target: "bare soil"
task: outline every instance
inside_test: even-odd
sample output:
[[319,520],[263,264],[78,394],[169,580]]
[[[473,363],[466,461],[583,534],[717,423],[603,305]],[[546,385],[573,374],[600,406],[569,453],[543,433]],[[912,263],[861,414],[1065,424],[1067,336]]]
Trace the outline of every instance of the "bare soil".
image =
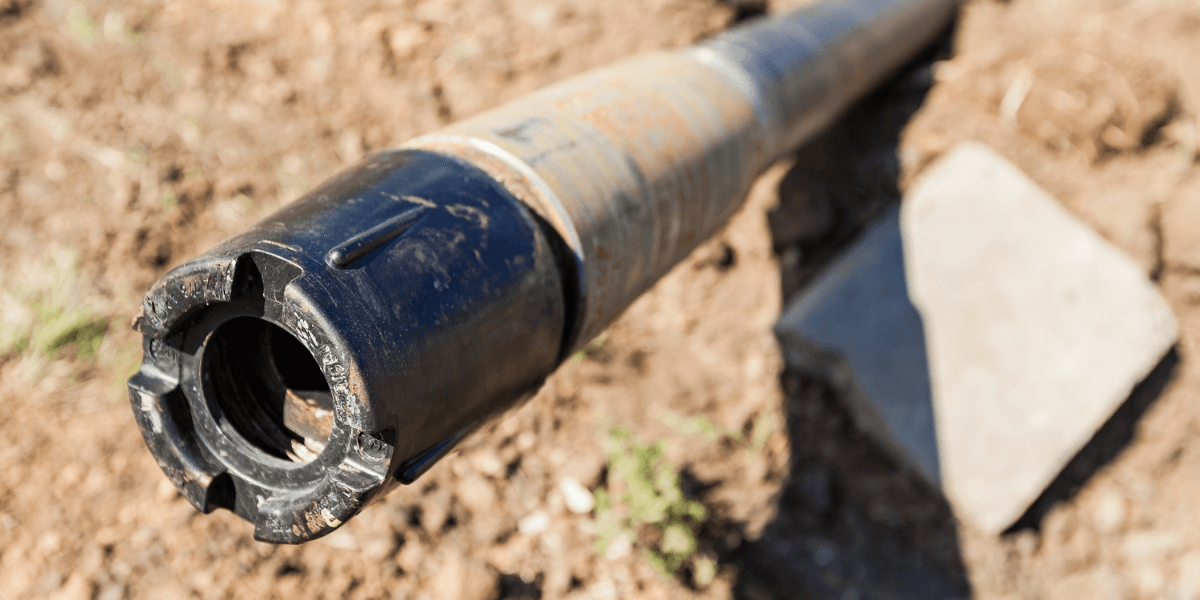
[[[166,4],[0,0],[0,407],[0,598],[418,598],[483,600],[490,598],[1200,598],[1200,365],[1194,353],[1200,329],[1200,171],[1197,167],[1200,103],[1200,6],[1188,0],[975,0],[966,4],[953,36],[854,110],[826,135],[764,173],[740,214],[628,310],[587,353],[565,363],[533,400],[476,435],[417,482],[371,507],[336,534],[302,547],[276,547],[252,541],[250,526],[228,513],[200,515],[178,496],[147,452],[130,414],[122,383],[140,360],[138,339],[127,325],[142,292],[166,270],[263,217],[354,160],[579,71],[641,51],[687,45],[763,9],[780,12],[797,1],[660,0],[199,1]],[[784,302],[932,159],[967,138],[987,142],[1013,160],[1075,213],[1136,259],[1161,286],[1183,325],[1176,353],[1013,532],[995,539],[958,522],[941,496],[901,469],[857,432],[827,386],[786,372],[770,329]],[[571,477],[592,490],[606,483],[604,440],[614,426],[645,442],[664,441],[687,494],[707,507],[697,552],[719,564],[710,583],[688,572],[663,577],[647,563],[641,537],[629,553],[596,551],[594,517],[569,511],[561,482]]]

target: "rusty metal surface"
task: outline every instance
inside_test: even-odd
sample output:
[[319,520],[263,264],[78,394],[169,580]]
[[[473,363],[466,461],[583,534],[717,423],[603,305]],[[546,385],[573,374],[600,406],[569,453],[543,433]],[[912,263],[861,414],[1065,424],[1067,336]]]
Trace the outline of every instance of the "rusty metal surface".
[[328,534],[393,485],[411,482],[483,422],[530,397],[568,353],[586,343],[737,210],[756,175],[778,156],[809,137],[932,39],[957,6],[954,0],[829,0],[786,16],[751,23],[689,50],[648,55],[579,76],[392,150],[375,153],[244,232],[168,273],[147,293],[135,327],[143,333],[144,361],[129,383],[135,418],[157,462],[190,502],[204,512],[223,507],[254,523],[257,540],[295,544]]
[[573,252],[578,272],[577,322],[569,346],[576,349],[589,341],[695,246],[714,232],[739,207],[755,176],[780,155],[815,135],[844,109],[927,44],[946,25],[958,4],[953,0],[834,0],[811,5],[785,16],[760,20],[684,51],[648,55],[582,75],[418,139],[404,145],[459,156],[485,169],[554,227]]
[[440,151],[462,149],[472,154],[487,153],[512,172],[503,180],[534,181],[513,192],[555,226],[574,252],[581,268],[578,343],[594,337],[629,304],[732,213],[763,158],[752,106],[714,70],[681,54],[657,54],[594,72],[413,142],[411,146]]

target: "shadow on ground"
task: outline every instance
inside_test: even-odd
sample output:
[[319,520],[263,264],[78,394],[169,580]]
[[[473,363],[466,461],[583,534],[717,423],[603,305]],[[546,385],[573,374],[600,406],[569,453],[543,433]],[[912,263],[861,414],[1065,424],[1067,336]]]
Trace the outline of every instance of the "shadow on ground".
[[[973,596],[962,555],[958,525],[943,495],[915,471],[897,463],[860,430],[864,420],[848,413],[841,386],[810,374],[789,370],[782,375],[790,449],[790,470],[781,486],[776,515],[758,538],[731,549],[724,558],[737,566],[736,597],[755,600],[776,598],[853,599],[947,599]],[[878,293],[906,295],[902,252],[893,214],[900,197],[900,133],[922,105],[932,82],[932,61],[947,56],[950,35],[943,42],[870,97],[863,100],[823,136],[797,151],[795,164],[779,184],[780,206],[769,215],[785,301],[816,278],[856,235],[887,235],[895,250],[869,285],[893,287]],[[1118,456],[1132,439],[1137,423],[1172,379],[1180,357],[1173,349],[1009,532],[1038,529],[1046,514],[1058,503],[1070,501],[1094,474]],[[921,361],[883,361],[918,369],[924,362],[924,334],[906,331],[902,345]],[[913,459],[936,474],[936,442],[931,428],[905,427],[909,435],[925,435],[935,459],[931,470],[918,456]],[[910,426],[923,414],[932,426],[932,406],[902,407]],[[924,393],[907,394],[932,404],[926,377]],[[720,537],[720,525],[709,534]]]
[[[740,573],[735,590],[738,598],[895,599],[965,598],[971,596],[953,516],[942,495],[910,470],[897,464],[855,427],[832,385],[803,373],[785,372],[781,378],[786,398],[785,412],[791,449],[790,470],[781,488],[776,516],[757,540],[746,542],[730,554]],[[854,238],[876,218],[892,210],[899,199],[900,158],[899,141],[902,130],[923,103],[932,80],[932,62],[948,51],[949,38],[873,95],[863,100],[823,136],[797,151],[795,164],[780,183],[780,206],[769,215],[775,248],[780,258],[782,289],[785,299],[812,280]]]

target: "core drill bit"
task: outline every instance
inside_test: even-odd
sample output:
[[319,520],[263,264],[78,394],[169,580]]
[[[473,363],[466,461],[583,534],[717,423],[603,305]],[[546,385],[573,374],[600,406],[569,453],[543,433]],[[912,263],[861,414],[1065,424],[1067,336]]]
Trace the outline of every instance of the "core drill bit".
[[556,366],[604,329],[636,298],[736,212],[756,175],[830,124],[841,112],[930,43],[947,25],[958,5],[954,0],[825,0],[780,17],[759,18],[688,49],[644,55],[579,76],[364,159],[248,230],[164,275],[145,295],[134,326],[143,336],[144,360],[128,385],[136,420],[157,463],[190,503],[205,513],[224,507],[253,523],[257,540],[296,544],[328,534],[393,485],[412,482],[479,425],[533,394]]

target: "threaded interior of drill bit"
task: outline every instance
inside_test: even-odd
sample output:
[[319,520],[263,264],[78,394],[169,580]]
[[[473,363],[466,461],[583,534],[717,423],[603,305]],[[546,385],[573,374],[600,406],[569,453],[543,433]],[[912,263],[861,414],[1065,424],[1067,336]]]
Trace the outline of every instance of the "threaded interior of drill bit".
[[203,364],[206,395],[215,406],[214,415],[229,436],[273,457],[299,463],[310,462],[322,452],[328,442],[333,423],[333,403],[328,383],[313,356],[300,341],[279,326],[255,317],[240,317],[225,322],[212,333],[205,345]]

